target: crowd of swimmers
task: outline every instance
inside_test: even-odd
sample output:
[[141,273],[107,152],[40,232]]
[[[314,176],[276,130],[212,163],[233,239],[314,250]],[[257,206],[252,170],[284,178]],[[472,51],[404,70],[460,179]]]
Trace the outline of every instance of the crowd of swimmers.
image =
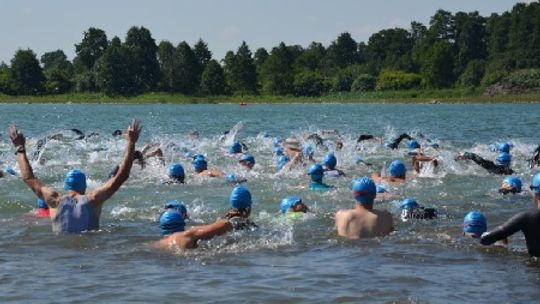
[[[121,161],[111,172],[107,181],[91,191],[87,191],[86,177],[83,171],[76,169],[69,170],[64,180],[64,194],[45,184],[35,175],[26,152],[26,141],[24,136],[14,125],[9,128],[9,135],[14,147],[21,178],[37,196],[38,206],[35,216],[51,218],[53,231],[60,233],[80,233],[85,231],[98,230],[102,206],[122,185],[129,177],[134,162],[143,168],[148,158],[155,158],[165,166],[163,151],[154,145],[145,145],[140,151],[135,149],[142,127],[139,121],[133,120],[125,132],[118,130],[112,136],[125,136],[126,144]],[[244,185],[250,172],[256,163],[254,155],[248,152],[244,143],[235,140],[225,153],[237,160],[244,174],[227,174],[215,168],[209,167],[205,155],[186,152],[196,174],[205,177],[222,178],[235,185],[229,196],[230,208],[222,216],[212,223],[185,228],[190,215],[184,204],[175,200],[164,204],[159,219],[159,225],[162,238],[151,245],[156,248],[165,249],[177,248],[184,249],[196,248],[200,240],[207,240],[234,230],[256,230],[258,226],[250,219],[252,203],[251,193]],[[407,183],[405,163],[395,159],[387,168],[388,174],[384,176],[377,172],[371,175],[353,179],[351,188],[354,205],[352,209],[338,210],[335,215],[335,227],[339,236],[352,239],[382,237],[394,232],[394,220],[392,214],[387,211],[373,208],[376,199],[387,194],[386,186]],[[336,130],[325,130],[322,135],[309,133],[304,139],[307,144],[302,147],[297,139],[291,138],[284,140],[274,137],[272,146],[279,172],[285,172],[298,165],[306,168],[309,183],[301,187],[313,191],[328,191],[335,187],[323,181],[325,177],[348,178],[338,166],[337,158],[333,152],[343,148],[343,141]],[[540,173],[536,173],[529,187],[536,208],[519,213],[495,229],[488,231],[486,218],[481,212],[474,210],[465,215],[463,222],[463,235],[477,239],[482,245],[505,244],[507,237],[519,231],[524,233],[529,254],[540,258]],[[458,155],[455,160],[470,160],[494,174],[506,175],[499,189],[502,194],[518,193],[522,191],[523,185],[520,178],[512,175],[510,150],[512,146],[506,142],[491,147],[498,154],[494,161],[487,160],[474,153],[466,152]],[[435,168],[439,162],[436,158],[426,155],[418,140],[406,134],[402,134],[384,147],[396,150],[402,141],[406,139],[412,166],[418,173],[424,164],[428,163]],[[400,203],[401,221],[437,219],[437,209],[420,206],[414,198],[406,198]],[[301,218],[309,209],[300,196],[287,196],[280,202],[279,211],[291,218]],[[186,178],[184,167],[178,161],[168,165],[168,184],[184,184]],[[47,140],[58,138],[61,134],[48,137],[38,141],[36,151],[31,156],[31,160],[39,161],[41,152]],[[314,149],[323,145],[328,152],[320,164],[314,158]],[[367,140],[382,141],[380,137],[362,133],[357,140],[358,145]],[[530,162],[531,169],[540,164],[540,146],[534,152]],[[0,177],[17,174],[13,168],[7,167],[0,170]],[[420,138],[431,148],[438,149],[439,145],[419,134]],[[75,140],[92,137],[76,129],[71,129],[76,135]]]

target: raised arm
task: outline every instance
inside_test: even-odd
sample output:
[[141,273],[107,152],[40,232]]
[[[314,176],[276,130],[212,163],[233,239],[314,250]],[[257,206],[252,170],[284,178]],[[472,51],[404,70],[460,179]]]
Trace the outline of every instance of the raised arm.
[[481,237],[480,241],[482,245],[491,245],[497,241],[502,240],[519,231],[522,229],[524,221],[525,221],[527,216],[526,212],[522,212],[514,216],[498,227],[494,230],[484,233]]
[[39,198],[42,198],[50,208],[56,208],[59,201],[59,193],[52,188],[45,185],[38,179],[34,176],[33,171],[26,154],[25,143],[25,138],[23,134],[17,130],[16,126],[12,125],[8,131],[12,142],[16,149],[16,156],[23,180]]
[[197,226],[190,228],[190,234],[198,240],[200,239],[205,240],[213,238],[213,237],[221,235],[231,230],[232,230],[232,225],[228,220],[222,219],[218,219],[217,221],[211,224],[201,226]]
[[88,194],[88,198],[91,203],[100,206],[115,193],[128,178],[131,170],[134,157],[135,146],[142,128],[139,121],[134,119],[129,126],[125,134],[127,142],[123,158],[120,164],[117,174],[115,175],[104,184]]

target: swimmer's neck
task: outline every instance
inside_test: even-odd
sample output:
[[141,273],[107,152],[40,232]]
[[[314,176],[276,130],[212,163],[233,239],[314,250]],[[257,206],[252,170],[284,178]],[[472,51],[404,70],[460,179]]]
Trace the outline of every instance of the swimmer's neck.
[[355,209],[361,211],[366,211],[364,210],[371,211],[373,210],[373,203],[369,204],[366,204],[356,203]]

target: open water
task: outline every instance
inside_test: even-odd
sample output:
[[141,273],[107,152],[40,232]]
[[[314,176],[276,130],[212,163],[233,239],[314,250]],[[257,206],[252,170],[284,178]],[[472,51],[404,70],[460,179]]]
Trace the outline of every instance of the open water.
[[[120,160],[125,142],[110,135],[116,129],[125,129],[132,118],[139,118],[145,126],[137,147],[153,142],[164,150],[166,163],[181,162],[187,170],[186,185],[165,185],[167,168],[152,160],[144,170],[134,165],[129,181],[104,205],[100,231],[78,235],[56,235],[51,232],[50,220],[33,218],[30,213],[36,208],[36,198],[18,176],[0,179],[0,302],[45,303],[106,303],[129,302],[174,303],[347,303],[370,302],[425,303],[483,303],[487,302],[514,303],[537,302],[540,297],[540,262],[527,256],[522,233],[511,236],[508,248],[485,247],[461,236],[463,216],[471,210],[480,210],[487,216],[489,228],[494,228],[516,212],[534,208],[530,193],[503,196],[496,191],[504,177],[492,175],[472,162],[456,162],[453,157],[461,151],[472,151],[492,160],[497,154],[489,150],[492,143],[510,142],[514,145],[512,166],[527,188],[535,171],[528,168],[527,158],[540,142],[540,107],[536,104],[441,105],[331,104],[309,105],[102,105],[0,105],[0,167],[11,166],[18,172],[6,129],[13,121],[27,137],[27,150],[31,154],[38,140],[52,134],[63,133],[64,139],[48,141],[41,157],[44,163],[33,162],[35,174],[47,184],[61,190],[64,174],[73,167],[82,168],[87,174],[90,190],[105,181],[110,171]],[[187,205],[191,218],[188,226],[211,222],[228,210],[228,197],[233,186],[220,179],[206,179],[194,176],[186,151],[205,154],[210,166],[229,173],[243,174],[236,160],[224,153],[234,138],[243,141],[254,155],[257,163],[247,182],[254,201],[252,218],[261,228],[255,232],[231,233],[200,244],[200,248],[186,252],[158,252],[148,245],[159,238],[158,218],[161,206],[169,199],[179,199]],[[405,140],[399,150],[387,150],[379,142],[368,141],[355,148],[356,138],[361,134],[373,134],[389,141],[405,131],[425,144],[428,139],[439,144],[441,149],[426,148],[426,153],[439,159],[440,166],[435,169],[428,166],[417,175],[409,171],[407,185],[388,187],[392,197],[375,205],[394,213],[396,232],[382,239],[352,241],[339,238],[333,228],[335,210],[354,207],[350,186],[352,179],[383,170],[394,159],[402,159],[411,171]],[[336,153],[338,165],[348,176],[340,179],[326,178],[326,182],[336,186],[336,190],[324,193],[313,193],[298,187],[307,183],[306,168],[300,166],[285,175],[277,175],[275,158],[272,153],[272,137],[296,137],[335,128],[343,138],[345,147]],[[437,208],[440,214],[437,220],[401,222],[399,204],[404,197],[414,197],[421,205]],[[280,199],[292,194],[301,196],[313,212],[303,220],[291,221],[278,215]],[[76,141],[71,127],[100,135]],[[239,122],[239,132],[219,138]],[[320,161],[327,152],[318,147],[314,157]],[[357,156],[374,165],[354,164]],[[189,138],[188,132],[199,131],[199,139]],[[263,130],[272,136],[264,139]],[[326,142],[331,144],[333,135]]]

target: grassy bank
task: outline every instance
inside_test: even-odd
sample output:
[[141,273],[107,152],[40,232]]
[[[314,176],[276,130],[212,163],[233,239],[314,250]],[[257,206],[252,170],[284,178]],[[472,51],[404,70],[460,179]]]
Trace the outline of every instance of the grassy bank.
[[78,93],[41,96],[12,96],[0,94],[0,103],[123,103],[140,104],[163,103],[186,104],[209,103],[238,103],[242,102],[253,103],[319,103],[323,102],[356,103],[481,103],[504,102],[540,102],[540,94],[503,95],[491,97],[482,95],[475,89],[445,89],[443,90],[413,90],[358,93],[336,93],[318,97],[270,96],[223,96],[201,97],[188,96],[180,94],[158,93],[151,93],[130,97],[118,97],[112,98],[100,93]]

